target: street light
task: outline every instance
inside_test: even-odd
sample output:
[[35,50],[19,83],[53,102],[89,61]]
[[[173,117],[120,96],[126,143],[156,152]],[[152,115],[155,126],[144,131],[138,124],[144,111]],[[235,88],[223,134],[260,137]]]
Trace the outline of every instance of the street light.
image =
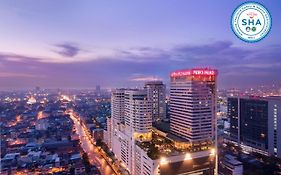
[[160,160],[160,165],[164,165],[169,163],[168,162],[166,158],[164,157],[163,156]]
[[185,156],[184,160],[192,160],[192,158],[190,154],[188,152]]

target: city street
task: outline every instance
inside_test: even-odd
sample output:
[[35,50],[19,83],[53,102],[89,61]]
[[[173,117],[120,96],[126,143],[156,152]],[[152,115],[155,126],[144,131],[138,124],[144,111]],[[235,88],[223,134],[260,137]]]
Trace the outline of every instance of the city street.
[[76,118],[74,113],[70,112],[69,111],[70,118],[74,121],[75,129],[76,127],[76,132],[79,136],[81,146],[86,153],[88,154],[89,160],[91,164],[97,166],[99,170],[100,170],[102,175],[114,175],[116,174],[111,167],[106,161],[103,157],[100,156],[98,152],[98,148],[93,145],[90,140],[90,138],[87,134],[85,129],[80,123],[78,119]]

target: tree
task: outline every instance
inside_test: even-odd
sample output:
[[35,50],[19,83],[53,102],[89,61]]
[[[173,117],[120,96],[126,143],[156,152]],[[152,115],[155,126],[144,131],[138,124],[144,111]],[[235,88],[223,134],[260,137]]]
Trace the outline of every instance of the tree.
[[154,144],[150,144],[152,145],[149,145],[149,149],[147,153],[150,158],[154,160],[158,158],[159,158],[159,151]]
[[101,139],[97,139],[96,142],[97,147],[98,146],[102,146],[102,144],[103,144]]
[[75,174],[75,169],[72,165],[69,171],[70,174],[73,175]]
[[85,169],[86,173],[90,173],[91,171],[91,164],[90,164],[88,155],[84,152],[82,156],[84,165],[85,165]]

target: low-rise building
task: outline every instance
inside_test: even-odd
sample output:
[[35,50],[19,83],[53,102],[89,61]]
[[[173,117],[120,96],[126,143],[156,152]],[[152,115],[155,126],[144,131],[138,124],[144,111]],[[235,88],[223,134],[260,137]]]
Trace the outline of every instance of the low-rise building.
[[242,175],[243,173],[243,163],[237,160],[234,156],[230,155],[226,155],[220,160],[219,161],[219,175]]

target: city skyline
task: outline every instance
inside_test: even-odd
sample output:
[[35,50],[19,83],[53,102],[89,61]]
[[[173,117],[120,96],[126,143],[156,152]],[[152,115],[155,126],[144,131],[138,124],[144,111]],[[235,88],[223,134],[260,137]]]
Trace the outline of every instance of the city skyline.
[[1,41],[0,46],[0,77],[1,85],[0,90],[32,88],[36,86],[47,88],[94,88],[98,83],[103,87],[113,88],[117,87],[140,86],[144,81],[158,79],[168,85],[170,72],[179,69],[186,69],[194,67],[207,67],[214,68],[219,70],[218,82],[219,88],[230,87],[247,87],[261,85],[281,85],[279,74],[281,66],[281,37],[277,30],[281,25],[277,19],[281,18],[281,13],[278,8],[281,2],[275,1],[258,1],[268,8],[272,16],[273,23],[272,30],[266,38],[258,43],[252,44],[244,43],[235,36],[231,30],[230,19],[233,10],[244,1],[230,2],[217,1],[213,2],[204,2],[204,7],[201,1],[186,2],[180,1],[171,3],[159,1],[149,2],[145,1],[137,2],[120,2],[116,3],[84,1],[82,4],[71,1],[66,2],[42,1],[38,2],[30,1],[1,2],[0,13],[2,17],[0,32]]
[[16,0],[0,2],[0,129],[0,174],[7,175],[35,174],[100,175],[172,175],[194,174],[215,175],[240,175],[281,174],[281,80],[280,76],[281,64],[281,36],[278,30],[281,26],[281,1],[276,0],[236,1],[227,1],[223,0],[209,1],[200,0],[194,1],[179,0],[175,1],[149,0],[133,1],[52,0]]

